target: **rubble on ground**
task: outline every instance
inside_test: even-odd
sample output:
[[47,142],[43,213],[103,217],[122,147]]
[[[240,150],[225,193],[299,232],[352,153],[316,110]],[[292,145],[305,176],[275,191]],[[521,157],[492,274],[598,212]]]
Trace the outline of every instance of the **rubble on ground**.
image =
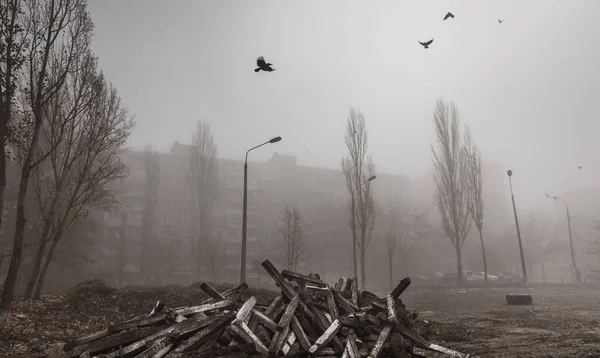
[[100,331],[67,343],[56,357],[100,357],[104,358],[131,357],[145,358],[214,357],[250,357],[273,356],[300,357],[370,357],[421,357],[436,353],[454,357],[468,356],[426,341],[415,329],[417,313],[408,311],[399,297],[411,283],[409,278],[403,279],[385,299],[367,291],[359,291],[356,279],[341,278],[333,287],[314,274],[308,276],[285,270],[280,272],[267,260],[261,264],[282,292],[272,300],[254,296],[243,301],[242,294],[248,287],[245,283],[219,293],[209,283],[201,283],[200,288],[211,297],[193,306],[171,308],[158,301],[150,313],[119,323],[113,324]]

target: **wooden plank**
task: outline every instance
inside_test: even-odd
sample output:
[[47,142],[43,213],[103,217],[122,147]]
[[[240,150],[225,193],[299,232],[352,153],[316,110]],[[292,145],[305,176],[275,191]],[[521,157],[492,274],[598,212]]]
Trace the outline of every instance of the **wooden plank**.
[[298,293],[303,302],[308,303],[310,302],[310,296],[307,289],[307,285],[304,282],[300,281],[302,282],[298,282]]
[[289,300],[293,299],[297,295],[290,285],[286,282],[284,278],[281,274],[274,266],[269,260],[265,260],[261,265],[267,272],[272,278],[280,289],[286,295]]
[[251,340],[255,345],[256,351],[261,354],[265,354],[265,356],[268,352],[267,348],[254,333],[249,328],[245,323],[238,321],[238,322],[234,324],[241,329]]
[[126,345],[139,340],[160,330],[160,327],[143,327],[126,331],[122,331],[112,335],[75,347],[67,353],[68,356],[73,357],[77,357],[86,351],[93,355],[96,353],[106,350],[113,347],[117,347],[120,345]]
[[281,273],[282,276],[287,279],[299,282],[311,283],[313,285],[320,287],[328,287],[327,283],[317,278],[308,276],[306,275],[298,274],[298,273],[287,270],[283,270]]
[[315,327],[317,327],[316,323],[312,324],[311,325],[311,321],[308,320],[304,314],[298,313],[297,312],[296,317],[301,325],[308,336],[315,340],[319,337],[321,333],[317,333],[317,331]]
[[227,313],[220,316],[218,320],[207,327],[201,330],[195,334],[182,344],[171,353],[182,353],[192,351],[197,348],[201,345],[208,339],[210,334],[214,331],[223,329],[235,319],[235,312],[231,311]]
[[252,296],[251,298],[246,301],[238,311],[235,318],[234,323],[237,322],[243,322],[250,314],[256,303],[257,302],[256,297]]
[[398,320],[394,299],[391,295],[386,296],[387,312],[387,319],[393,326],[397,326],[398,324]]
[[175,309],[177,310],[174,311],[183,316],[186,316],[202,312],[206,312],[225,308],[230,307],[235,305],[235,301],[231,299],[226,299],[221,301],[194,306]]
[[289,325],[285,327],[283,331],[278,331],[277,339],[273,338],[273,341],[275,341],[275,344],[272,344],[269,348],[271,349],[268,351],[276,354],[280,352],[288,337],[290,332],[290,328]]
[[[317,352],[331,341],[332,341],[335,336],[339,331],[341,327],[339,320],[335,320],[325,331],[309,349],[309,354],[313,355],[317,353]],[[343,351],[343,347],[342,349],[339,351]]]
[[355,305],[343,297],[340,293],[336,291],[332,291],[332,293],[337,304],[347,313],[353,313],[360,310],[359,309],[356,305]]
[[74,347],[82,345],[105,337],[109,335],[110,334],[107,329],[103,329],[103,330],[96,332],[74,340],[69,342],[67,342],[63,348],[64,351],[68,351],[74,348]]
[[360,358],[360,354],[356,343],[356,335],[354,331],[355,330],[350,330],[350,332],[347,339],[347,346],[348,350],[349,358]]
[[205,282],[200,283],[200,288],[212,298],[216,300],[224,300],[227,298],[226,297],[217,291],[209,284]]
[[[138,350],[148,343],[166,336],[172,336],[176,338],[191,333],[204,327],[214,322],[219,316],[211,316],[206,319],[201,321],[187,320],[177,323],[145,337],[124,347],[123,348],[123,354],[130,354]],[[117,351],[107,355],[107,358],[114,358],[119,357],[119,352]]]
[[290,324],[292,329],[296,336],[301,347],[306,351],[308,351],[312,345],[300,322],[296,316],[294,315]]
[[343,278],[340,278],[336,283],[334,287],[335,290],[339,292],[343,289],[344,282]]
[[166,336],[155,341],[149,348],[145,350],[141,353],[135,356],[135,358],[153,358],[157,353],[173,343],[171,338]]
[[213,332],[209,334],[209,338],[207,339],[205,343],[202,344],[198,350],[199,351],[203,351],[212,349],[217,342],[220,337],[224,333],[225,329],[224,328],[222,329],[213,331]]
[[357,306],[358,306],[358,287],[357,278],[353,278],[352,280],[351,287],[351,295],[352,303]]
[[[297,294],[285,280],[269,260],[266,260],[261,264],[277,284],[281,290],[287,297],[290,300],[297,296]],[[315,313],[311,311],[311,310],[304,302],[300,301],[299,308],[300,312],[304,314],[307,320],[312,322],[316,322],[319,329],[324,332],[327,328],[327,324],[320,319],[315,317]],[[335,339],[334,344],[336,349],[339,349],[340,355],[343,350],[343,346],[339,340],[340,339]]]
[[273,354],[271,355],[276,355],[277,351],[276,352],[278,342],[280,337],[283,333],[284,332],[276,331],[272,338],[268,348],[268,352],[271,353]]
[[290,331],[287,339],[284,343],[281,350],[282,351],[284,356],[287,356],[291,348],[296,341],[297,339],[293,331]]
[[108,326],[107,329],[108,333],[112,333],[117,332],[124,330],[145,326],[160,322],[165,320],[167,314],[162,314],[155,316],[141,319],[125,323],[120,323]]
[[386,325],[380,333],[376,341],[375,340],[375,345],[371,351],[368,356],[368,358],[378,358],[381,353],[383,349],[383,347],[387,340],[390,334],[392,329],[392,325]]
[[269,306],[265,309],[264,314],[267,316],[269,316],[272,311],[278,306],[282,304],[283,297],[281,295],[274,298],[274,299]]
[[277,323],[269,318],[268,316],[261,312],[253,308],[252,313],[253,317],[257,319],[255,320],[260,324],[261,324],[273,332],[276,332],[277,328]]
[[[332,323],[328,322],[324,314],[318,310],[314,308],[314,321],[324,333],[328,329],[329,329]],[[331,343],[336,352],[340,354],[343,352],[344,346],[341,342],[337,336],[333,336]],[[341,323],[340,326],[341,328]]]
[[289,324],[300,302],[300,298],[296,295],[290,302],[286,308],[283,315],[278,323],[277,328],[278,331],[283,331]]
[[[248,288],[248,286],[245,282],[241,284],[236,286],[221,293],[221,295],[227,298],[233,298],[240,294],[240,293]],[[216,300],[215,299],[211,297],[201,302],[201,304],[205,304],[214,302]]]
[[152,358],[161,358],[165,357],[174,346],[174,344],[169,344],[161,349],[152,356]]
[[399,325],[394,329],[404,337],[410,340],[413,344],[414,345],[420,348],[428,348],[429,345],[425,339],[415,332],[410,329],[407,328],[402,325]]
[[408,287],[411,283],[411,281],[409,277],[402,279],[400,282],[394,289],[390,295],[394,298],[398,298]]
[[337,308],[336,302],[333,294],[332,289],[329,289],[326,294],[328,306],[328,310],[332,320],[335,320],[339,318],[339,314]]

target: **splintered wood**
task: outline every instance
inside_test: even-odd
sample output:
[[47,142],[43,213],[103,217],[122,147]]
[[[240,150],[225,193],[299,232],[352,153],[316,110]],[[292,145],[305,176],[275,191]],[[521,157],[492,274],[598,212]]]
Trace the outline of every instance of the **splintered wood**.
[[261,264],[281,290],[281,295],[266,304],[262,297],[251,297],[244,301],[240,295],[248,286],[243,284],[220,293],[206,282],[199,286],[210,298],[190,307],[171,308],[158,301],[149,314],[110,325],[105,329],[67,343],[58,357],[96,357],[100,358],[135,357],[139,358],[220,357],[257,357],[274,356],[297,357],[423,357],[429,352],[456,357],[469,357],[463,354],[427,341],[417,333],[414,324],[417,314],[409,313],[399,297],[411,283],[409,278],[404,278],[391,293],[383,298],[367,291],[359,291],[356,278],[342,278],[332,287],[316,274],[305,275],[285,270],[280,272],[267,260]]

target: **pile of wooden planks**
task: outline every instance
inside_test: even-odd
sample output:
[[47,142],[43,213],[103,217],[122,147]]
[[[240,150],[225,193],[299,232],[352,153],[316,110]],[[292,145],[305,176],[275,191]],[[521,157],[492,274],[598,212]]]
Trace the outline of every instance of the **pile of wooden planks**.
[[211,298],[193,307],[170,308],[159,302],[149,314],[110,326],[103,330],[66,344],[60,357],[136,357],[140,358],[211,357],[251,357],[274,356],[299,357],[346,357],[350,358],[367,357],[420,357],[435,352],[455,357],[468,357],[460,353],[428,342],[415,331],[414,326],[417,313],[409,313],[399,297],[411,283],[409,278],[404,278],[391,293],[383,299],[367,291],[358,291],[356,279],[341,279],[332,287],[315,275],[303,275],[285,270],[280,272],[267,260],[261,264],[281,290],[281,295],[267,303],[253,296],[246,300],[240,300],[247,285],[243,284],[223,292],[218,292],[208,284],[204,283],[200,286]]

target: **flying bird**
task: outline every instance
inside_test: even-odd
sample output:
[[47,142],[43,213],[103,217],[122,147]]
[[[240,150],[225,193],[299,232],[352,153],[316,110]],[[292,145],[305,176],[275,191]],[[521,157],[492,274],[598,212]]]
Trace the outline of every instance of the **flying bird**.
[[505,20],[502,20],[498,19],[498,23],[500,24]]
[[583,166],[578,166],[578,170],[579,168],[581,171],[582,167]]
[[263,56],[261,56],[257,58],[257,66],[259,67],[254,70],[256,72],[262,71],[261,70],[269,72],[276,70],[270,66],[272,66],[272,64],[270,63],[266,63],[266,62]]
[[432,39],[426,42],[422,42],[418,41],[420,45],[421,44],[425,49],[428,49],[432,42],[433,42],[433,37]]
[[449,18],[454,18],[454,15],[450,12],[448,12],[443,19],[444,21],[448,19]]

